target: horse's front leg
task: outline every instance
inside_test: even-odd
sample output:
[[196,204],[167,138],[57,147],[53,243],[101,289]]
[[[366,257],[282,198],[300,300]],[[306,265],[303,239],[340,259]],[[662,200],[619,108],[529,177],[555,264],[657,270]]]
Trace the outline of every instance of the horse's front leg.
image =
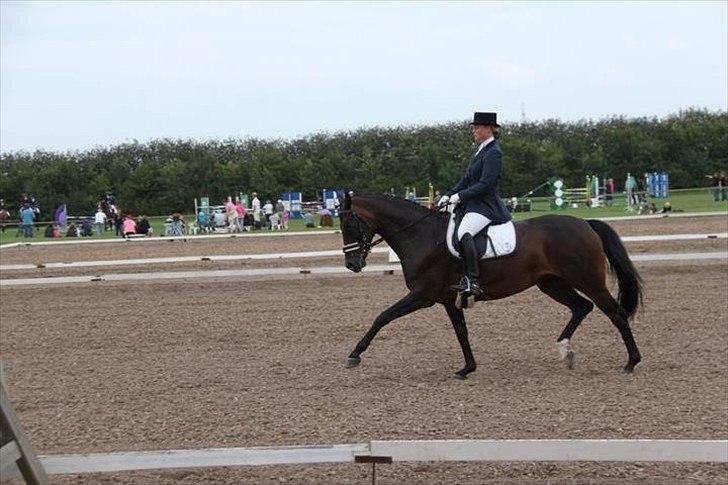
[[476,370],[476,363],[474,359],[469,341],[467,328],[463,310],[457,308],[451,304],[446,304],[445,308],[453,326],[464,356],[465,362],[465,366],[454,375],[460,379],[465,379],[468,374]]
[[346,366],[349,368],[357,366],[360,362],[360,354],[366,350],[377,333],[388,323],[398,318],[406,315],[416,310],[432,306],[434,302],[426,298],[421,293],[411,292],[384,311],[375,319],[371,327],[362,339],[358,343],[347,359]]

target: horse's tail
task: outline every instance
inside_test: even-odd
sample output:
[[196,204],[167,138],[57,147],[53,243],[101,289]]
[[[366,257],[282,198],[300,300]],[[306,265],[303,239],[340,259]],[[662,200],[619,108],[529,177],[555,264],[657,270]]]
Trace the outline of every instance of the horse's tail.
[[604,250],[611,267],[616,273],[619,288],[618,297],[619,302],[622,307],[627,313],[628,318],[634,315],[638,306],[642,303],[643,291],[642,279],[630,259],[628,254],[617,233],[607,223],[597,220],[586,220],[592,229],[598,234],[602,242]]

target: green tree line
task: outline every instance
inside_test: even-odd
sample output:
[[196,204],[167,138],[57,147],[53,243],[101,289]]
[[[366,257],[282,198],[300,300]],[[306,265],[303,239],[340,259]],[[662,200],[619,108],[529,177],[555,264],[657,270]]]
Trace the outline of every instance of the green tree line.
[[[49,214],[58,203],[65,202],[73,215],[93,212],[100,197],[107,191],[112,191],[124,212],[155,214],[192,211],[194,198],[209,196],[212,204],[240,191],[256,191],[264,198],[276,199],[282,191],[303,191],[304,200],[315,200],[322,189],[346,188],[361,192],[380,193],[393,190],[402,195],[405,187],[415,187],[419,194],[426,194],[429,182],[442,191],[450,188],[462,174],[474,148],[467,121],[437,125],[366,129],[328,134],[315,134],[291,140],[236,139],[204,141],[162,139],[143,143],[134,142],[73,152],[23,151],[0,153],[0,196],[12,212],[23,193],[37,197],[43,214]],[[662,118],[611,118],[593,121],[565,122],[554,120],[506,124],[499,139],[504,153],[504,173],[501,185],[502,196],[522,195],[555,175],[563,178],[569,186],[581,186],[586,174],[613,177],[621,189],[627,172],[668,171],[673,189],[705,185],[705,175],[728,167],[728,113],[692,109]]]

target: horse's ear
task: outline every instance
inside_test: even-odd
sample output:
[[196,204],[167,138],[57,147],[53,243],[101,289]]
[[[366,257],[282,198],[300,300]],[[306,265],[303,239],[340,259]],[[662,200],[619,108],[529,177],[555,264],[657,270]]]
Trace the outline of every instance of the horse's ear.
[[351,196],[353,193],[353,191],[345,191],[345,198],[344,205],[344,209],[350,209],[351,207],[352,202],[351,201]]

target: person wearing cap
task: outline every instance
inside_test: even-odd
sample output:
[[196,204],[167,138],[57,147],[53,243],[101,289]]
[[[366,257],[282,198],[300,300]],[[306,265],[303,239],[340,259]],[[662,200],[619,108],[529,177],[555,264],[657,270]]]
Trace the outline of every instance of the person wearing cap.
[[458,285],[452,287],[464,296],[479,296],[483,294],[479,284],[479,263],[474,237],[489,224],[501,224],[511,220],[511,215],[500,198],[498,184],[502,171],[502,151],[496,140],[500,130],[496,113],[488,112],[475,112],[471,128],[474,140],[478,146],[462,179],[438,201],[437,207],[441,208],[450,204],[454,206],[457,215],[462,219],[457,231],[457,237],[460,243],[460,251],[465,262],[465,272]]

